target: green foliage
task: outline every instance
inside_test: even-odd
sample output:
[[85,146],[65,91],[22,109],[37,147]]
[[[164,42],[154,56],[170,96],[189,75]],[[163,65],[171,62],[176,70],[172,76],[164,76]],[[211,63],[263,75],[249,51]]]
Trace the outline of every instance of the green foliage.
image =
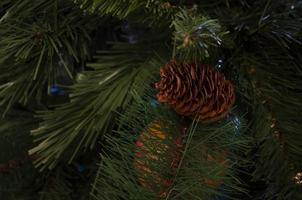
[[256,142],[257,151],[256,155],[252,155],[255,161],[255,164],[257,167],[253,175],[255,181],[260,180],[264,177],[268,183],[267,192],[263,195],[265,199],[284,199],[298,197],[298,193],[295,194],[295,185],[291,178],[295,175],[290,171],[293,170],[287,157],[284,151],[284,145],[282,141],[278,141],[278,137],[276,133],[271,127],[272,118],[267,111],[261,104],[258,109],[254,112],[259,116],[254,118],[253,124],[253,128],[251,131],[255,134],[257,139]]
[[[8,113],[7,118],[0,120],[0,145],[3,149],[0,153],[0,199],[15,199],[22,194],[30,192],[34,188],[30,188],[31,185],[35,180],[37,173],[31,163],[31,159],[27,153],[32,144],[32,139],[30,136],[30,130],[37,126],[37,120],[34,119],[32,113],[25,111],[15,109]],[[0,111],[3,112],[3,110],[1,107]]]
[[99,52],[98,56],[94,57],[95,61],[87,66],[95,70],[85,72],[79,75],[79,81],[71,87],[71,98],[70,102],[60,105],[53,111],[44,111],[38,112],[43,121],[38,129],[31,131],[40,144],[29,152],[32,154],[37,153],[41,156],[36,161],[36,166],[44,168],[46,167],[53,168],[58,160],[75,141],[76,147],[69,160],[71,161],[79,150],[83,148],[88,149],[94,148],[96,141],[114,122],[114,113],[119,109],[125,109],[127,105],[131,102],[129,91],[136,79],[143,75],[147,69],[146,66],[153,52],[147,49],[138,53],[138,50],[142,50],[146,44],[140,44],[134,45],[122,44],[116,44],[112,50],[104,52]]
[[[212,125],[204,125],[193,123],[188,131],[188,135],[183,139],[186,146],[183,151],[181,161],[178,167],[177,173],[171,178],[174,183],[169,190],[163,199],[215,199],[216,195],[230,196],[231,199],[236,199],[235,194],[245,192],[234,170],[236,167],[249,164],[241,157],[243,152],[249,147],[247,138],[234,134],[235,127],[232,121],[226,122],[227,121]],[[151,102],[154,97],[154,89],[150,88],[149,84],[144,85],[145,90],[142,96],[136,93],[136,87],[140,89],[143,87],[139,83],[131,92],[133,96],[134,102],[125,113],[120,116],[119,120],[120,128],[113,134],[105,134],[106,145],[101,155],[101,161],[95,183],[93,186],[92,196],[97,200],[114,199],[159,199],[159,194],[155,191],[149,190],[138,183],[139,174],[134,165],[136,147],[135,143],[142,132],[147,130],[149,125],[155,122],[165,122],[165,127],[161,127],[160,131],[166,132],[169,136],[175,139],[181,136],[180,128],[182,123],[178,117],[165,106],[160,106],[154,107]],[[162,174],[169,173],[163,169],[161,165],[166,165],[167,158],[163,157],[159,157],[156,161],[149,161],[152,166],[152,170]],[[214,188],[209,185],[205,184],[205,180],[223,181],[225,189],[219,192]],[[209,155],[216,157],[222,156],[222,161],[215,162],[208,160]],[[156,76],[149,74],[148,82],[152,83]],[[158,150],[155,146],[150,146],[150,152]],[[171,146],[174,144],[166,142],[165,145]],[[149,181],[152,182],[154,178],[151,176]],[[163,183],[159,181],[159,185]],[[231,191],[228,195],[227,191]]]
[[90,182],[88,178],[81,174],[75,169],[73,165],[67,166],[63,166],[61,165],[49,173],[43,173],[45,174],[43,182],[44,185],[37,191],[38,194],[36,198],[38,200],[75,200],[73,199],[81,200],[85,200],[89,199],[89,194]]
[[[299,190],[293,179],[297,172],[301,170],[301,162],[302,150],[298,142],[302,139],[300,133],[302,128],[299,113],[302,113],[302,99],[300,94],[301,88],[301,60],[298,52],[301,52],[300,41],[296,38],[299,25],[301,18],[298,18],[294,21],[289,21],[290,15],[270,12],[271,17],[258,24],[249,24],[250,29],[246,34],[245,38],[241,35],[237,38],[237,42],[246,43],[246,38],[249,38],[248,47],[241,45],[237,50],[230,61],[240,69],[240,79],[246,83],[239,85],[242,93],[253,109],[251,113],[251,134],[255,136],[256,155],[251,156],[255,163],[256,169],[253,175],[255,181],[266,180],[267,184],[267,188],[265,193],[262,198],[267,199],[300,199],[301,197]],[[267,11],[275,8],[279,4],[268,4]]]
[[[301,81],[298,74],[302,74],[300,64],[288,57],[286,57],[290,54],[279,55],[274,61],[266,60],[258,55],[256,58],[249,54],[248,57],[240,57],[245,60],[250,64],[244,66],[251,81],[248,87],[253,90],[251,98],[255,100],[251,100],[255,108],[253,119],[252,132],[256,138],[258,149],[258,156],[256,164],[257,168],[254,174],[255,180],[259,180],[265,177],[269,182],[267,192],[266,199],[273,199],[277,197],[277,199],[298,198],[299,193],[292,179],[301,167],[301,149],[299,143],[301,136],[298,134],[302,128],[299,119],[299,115],[302,111],[302,98],[297,91],[301,90]],[[279,70],[274,70],[274,65]],[[269,69],[267,65],[273,65]],[[271,55],[272,58],[277,55]]]
[[[176,137],[180,136],[179,125],[189,124],[190,128],[185,138],[186,144],[177,173],[173,178],[174,182],[165,199],[214,199],[218,196],[225,196],[229,199],[249,198],[255,200],[284,200],[301,199],[301,187],[294,182],[293,177],[302,170],[301,126],[302,100],[301,96],[302,54],[301,42],[302,6],[297,1],[273,0],[191,0],[178,2],[154,0],[59,0],[1,0],[0,5],[0,95],[1,115],[7,117],[0,120],[0,136],[1,142],[0,165],[21,156],[26,158],[28,149],[33,148],[29,153],[39,155],[35,163],[41,169],[50,168],[51,172],[45,176],[46,169],[39,178],[28,159],[25,165],[8,173],[0,173],[0,199],[36,199],[46,200],[59,199],[88,199],[87,186],[89,179],[76,178],[79,172],[69,173],[61,172],[57,164],[68,165],[83,150],[85,156],[90,157],[91,149],[96,149],[98,141],[102,149],[100,164],[91,195],[96,199],[158,199],[158,195],[138,184],[138,174],[133,167],[135,144],[140,133],[153,121],[170,121],[164,131]],[[233,135],[237,131],[230,114],[225,120],[212,124],[198,124],[178,116],[166,106],[159,105],[155,108],[150,105],[155,93],[151,86],[157,81],[159,68],[170,59],[172,54],[177,57],[205,63],[220,59],[225,60],[225,65],[221,70],[234,81],[237,91],[237,106],[248,111],[241,120],[248,126],[241,129],[241,136]],[[137,44],[116,43],[107,45],[108,51],[99,51],[91,62],[85,65],[87,59],[93,51],[92,42],[100,49],[96,41],[91,39],[91,35],[100,31],[99,26],[107,15],[117,20],[144,24],[144,30],[148,30]],[[47,96],[47,89],[58,83],[57,76],[61,73],[75,83],[70,88],[70,101],[49,109],[42,105],[36,115],[42,120],[38,129],[31,114],[21,109],[10,109],[20,103],[31,108]],[[227,149],[227,169],[225,174],[220,173],[223,167],[207,160],[208,155],[218,155]],[[264,183],[263,191],[255,191],[243,183],[249,181],[241,179],[242,172],[252,178],[251,184]],[[202,179],[223,181],[223,188],[208,187]],[[76,62],[85,67],[88,71],[75,75]],[[28,132],[31,128],[38,146],[32,148]],[[166,158],[161,158],[156,170],[164,172],[161,167]],[[124,32],[114,26],[114,32]],[[109,38],[120,38],[118,34]]]
[[[119,16],[117,17],[123,18],[127,17],[129,14],[130,13],[146,5],[146,3],[142,1],[132,1],[118,0],[113,3],[113,2],[101,0],[95,0],[97,1],[93,1],[92,8],[92,9],[96,9],[105,14],[110,14],[114,16]],[[86,1],[82,2],[84,3],[84,4],[88,2]]]
[[211,19],[207,17],[200,15],[194,9],[186,10],[182,10],[176,14],[174,21],[172,23],[175,29],[175,40],[177,47],[177,54],[181,57],[190,60],[194,60],[199,61],[204,59],[210,56],[210,51],[212,51],[214,47],[221,47],[223,42],[222,37],[228,33],[227,31],[223,30],[217,19]]
[[171,5],[169,1],[161,0],[148,0],[144,1],[138,0],[117,0],[113,1],[101,0],[77,0],[82,6],[84,9],[89,9],[93,12],[98,12],[102,15],[109,15],[118,17],[120,19],[130,18],[130,19],[138,22],[150,24],[154,26],[162,25],[167,26],[171,20],[171,18],[177,9],[176,7]]
[[201,2],[200,10],[218,18],[221,24],[231,31],[230,35],[233,39],[235,44],[233,49],[225,50],[227,64],[229,69],[239,70],[239,74],[238,90],[246,103],[250,106],[248,115],[251,122],[250,127],[250,134],[255,137],[255,151],[253,151],[250,159],[255,161],[255,172],[253,173],[254,181],[258,181],[265,180],[267,187],[265,192],[259,195],[259,199],[301,199],[298,185],[294,184],[293,178],[297,172],[301,171],[301,150],[299,143],[301,140],[301,123],[300,116],[302,106],[301,91],[301,40],[300,36],[301,30],[301,5],[283,1],[255,1],[251,2],[243,1],[229,1],[226,3],[218,0],[215,4],[209,1]]
[[0,20],[0,43],[1,47],[0,54],[0,68],[1,72],[0,79],[0,105],[6,105],[8,110],[14,103],[27,104],[32,97],[39,101],[47,85],[49,87],[57,83],[56,77],[61,70],[72,81],[74,73],[73,59],[77,62],[83,62],[90,54],[89,46],[90,44],[90,32],[96,26],[97,18],[89,15],[83,16],[85,14],[81,10],[70,1],[58,1],[54,0],[50,1],[43,0],[25,1],[21,0],[8,4],[5,9],[5,13]]

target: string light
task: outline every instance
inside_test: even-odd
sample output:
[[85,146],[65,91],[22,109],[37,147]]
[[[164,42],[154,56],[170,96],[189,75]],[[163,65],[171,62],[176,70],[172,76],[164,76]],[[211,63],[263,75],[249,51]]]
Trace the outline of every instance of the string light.
[[294,178],[295,183],[299,185],[302,185],[302,172],[298,172]]
[[216,69],[222,69],[224,66],[224,61],[221,59],[219,59],[216,64],[216,66],[215,64]]
[[235,127],[235,132],[238,136],[240,133],[241,125],[241,121],[239,117],[238,116],[234,116],[234,119],[233,117],[232,121]]

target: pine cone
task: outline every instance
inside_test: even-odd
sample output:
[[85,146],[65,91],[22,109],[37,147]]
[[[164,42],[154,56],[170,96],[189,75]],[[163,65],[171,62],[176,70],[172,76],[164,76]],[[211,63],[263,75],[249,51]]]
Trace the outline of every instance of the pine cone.
[[195,118],[201,122],[211,122],[216,121],[224,117],[230,110],[235,101],[235,93],[234,88],[231,82],[225,79],[224,75],[210,66],[196,63],[179,63],[173,59],[163,67],[160,71],[161,80],[155,85],[159,92],[157,95],[158,102],[169,104],[175,111],[181,115]]

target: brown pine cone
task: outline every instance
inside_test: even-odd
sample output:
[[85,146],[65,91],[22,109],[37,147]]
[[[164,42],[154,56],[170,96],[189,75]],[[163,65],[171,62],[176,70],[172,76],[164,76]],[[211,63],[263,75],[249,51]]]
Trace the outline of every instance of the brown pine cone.
[[214,122],[224,117],[230,110],[235,101],[235,91],[231,82],[225,79],[224,75],[210,66],[198,63],[180,63],[174,60],[172,60],[163,67],[160,71],[161,80],[155,85],[159,92],[157,95],[158,102],[169,104],[175,111],[181,115],[191,117],[201,122]]

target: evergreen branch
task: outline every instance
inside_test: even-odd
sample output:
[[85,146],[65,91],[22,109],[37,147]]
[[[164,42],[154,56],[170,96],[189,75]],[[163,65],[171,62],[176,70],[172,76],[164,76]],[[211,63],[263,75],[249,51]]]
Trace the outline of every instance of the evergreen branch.
[[253,122],[253,129],[251,130],[255,135],[256,139],[256,143],[257,153],[252,156],[252,158],[255,162],[256,169],[253,174],[253,180],[256,181],[263,179],[264,177],[267,181],[267,186],[266,191],[261,198],[272,200],[277,198],[280,199],[295,198],[293,197],[300,194],[296,193],[295,195],[295,186],[292,180],[293,175],[292,175],[290,162],[287,157],[284,151],[284,145],[282,141],[278,141],[278,136],[273,132],[271,127],[272,117],[269,110],[262,106],[264,105],[260,105],[255,112],[255,118]]
[[209,19],[208,17],[197,15],[196,10],[181,10],[176,16],[176,17],[172,23],[175,29],[175,35],[174,35],[176,43],[179,56],[191,60],[203,60],[208,57],[209,57],[213,47],[217,47],[221,46],[223,42],[223,36],[229,33],[223,29],[216,19]]
[[59,165],[61,166],[57,166],[55,170],[51,171],[51,173],[42,173],[47,175],[43,179],[43,187],[38,190],[37,200],[71,200],[76,199],[83,200],[87,200],[90,192],[86,190],[90,187],[89,182],[84,176],[71,166]]
[[[251,158],[255,163],[254,181],[266,180],[266,190],[258,199],[297,199],[301,198],[298,188],[293,179],[297,172],[301,170],[301,154],[302,150],[297,141],[301,141],[301,121],[298,113],[302,112],[302,101],[300,93],[302,84],[300,78],[301,74],[300,53],[300,42],[299,35],[301,24],[301,17],[296,16],[295,20],[291,20],[291,13],[295,13],[295,10],[289,11],[290,4],[286,6],[280,1],[273,2],[265,1],[262,9],[258,4],[252,5],[247,9],[251,12],[241,12],[235,21],[233,17],[229,17],[230,21],[239,33],[235,35],[237,43],[243,45],[236,45],[238,48],[229,61],[241,70],[240,79],[246,81],[239,85],[240,90],[247,99],[253,111],[250,116],[252,122],[251,127],[251,132],[254,136],[256,149]],[[255,23],[257,17],[259,19],[258,23]]]
[[129,18],[135,21],[150,24],[154,26],[158,26],[160,25],[167,26],[171,20],[171,18],[177,9],[177,8],[170,3],[170,1],[164,0],[149,0],[145,1],[137,0],[94,0],[93,1],[87,0],[78,0],[82,7],[89,8],[93,12],[98,12],[102,15],[108,15],[115,16],[121,19]]
[[[199,199],[200,197],[206,199],[215,199],[215,196],[223,196],[229,199],[241,199],[240,195],[245,195],[246,191],[243,184],[238,176],[238,167],[247,166],[251,164],[244,158],[244,152],[250,148],[247,138],[237,135],[232,121],[230,121],[210,126],[204,126],[193,123],[190,128],[187,141],[187,148],[184,153],[182,162],[175,180],[175,186],[171,189],[170,198],[167,199]],[[223,183],[223,189],[213,188],[210,184],[205,184],[202,180],[210,180],[217,183]],[[214,159],[220,158],[224,161],[218,161]],[[242,163],[237,162],[241,160]]]
[[[257,158],[253,158],[256,162],[256,170],[254,174],[255,180],[259,180],[264,177],[269,181],[266,195],[262,198],[269,199],[273,199],[277,198],[284,199],[298,199],[300,194],[297,189],[297,187],[294,183],[293,178],[297,172],[301,170],[301,155],[302,150],[299,143],[301,139],[300,133],[302,128],[299,115],[302,111],[302,99],[300,94],[302,82],[301,81],[301,68],[298,55],[293,50],[300,47],[292,44],[288,40],[285,46],[272,38],[272,42],[267,47],[262,44],[263,51],[246,55],[240,56],[243,72],[250,81],[248,88],[244,88],[250,99],[255,108],[253,116],[254,120],[251,132],[255,134],[257,150]],[[288,46],[291,50],[284,49],[276,51],[273,45],[280,47]],[[248,90],[253,90],[253,92],[248,92]]]
[[[255,168],[252,181],[265,181],[266,187],[256,195],[252,194],[251,199],[280,200],[302,199],[300,185],[295,184],[294,176],[302,170],[301,123],[302,104],[301,93],[302,58],[301,39],[302,6],[297,1],[277,0],[217,0],[189,1],[198,4],[197,9],[181,10],[176,5],[184,5],[188,1],[181,0],[174,4],[167,0],[86,0],[55,0],[51,1],[41,0],[1,0],[0,5],[0,105],[5,106],[1,111],[2,115],[6,114],[6,118],[0,120],[1,142],[8,151],[2,151],[0,166],[0,199],[32,199],[32,195],[28,196],[25,186],[31,184],[35,174],[30,164],[21,169],[10,167],[15,171],[10,174],[1,174],[1,167],[14,160],[16,154],[26,155],[30,141],[26,131],[35,127],[31,114],[25,114],[19,110],[11,115],[11,108],[16,103],[28,104],[31,97],[38,101],[46,87],[57,84],[56,75],[61,71],[73,78],[73,62],[83,62],[89,56],[90,32],[95,31],[98,17],[85,14],[87,10],[97,11],[101,16],[108,15],[158,26],[171,30],[167,25],[174,23],[177,56],[184,58],[204,61],[209,54],[211,59],[217,59],[212,55],[222,53],[226,60],[226,73],[230,69],[239,71],[238,102],[243,99],[249,105],[247,118],[249,123],[247,131],[241,130],[242,134],[249,134],[254,137],[254,149],[250,147],[249,138],[242,136],[234,136],[234,132],[238,132],[230,115],[225,121],[210,125],[200,125],[193,123],[186,138],[186,147],[176,173],[162,176],[174,179],[173,183],[166,193],[165,199],[210,199],[222,196],[232,199],[243,199],[240,194],[246,195],[240,175],[241,167],[248,171],[250,166],[244,155],[248,148]],[[39,116],[44,120],[39,128],[32,131],[40,145],[30,152],[41,154],[35,164],[43,168],[53,168],[58,161],[66,157],[71,160],[82,149],[94,148],[96,141],[103,138],[101,162],[91,196],[97,200],[110,199],[159,199],[158,194],[143,185],[139,180],[141,176],[133,166],[136,148],[135,143],[142,132],[146,131],[152,122],[168,122],[159,131],[168,133],[177,139],[181,134],[178,126],[184,121],[164,106],[158,105],[154,107],[154,90],[150,86],[157,78],[158,68],[164,63],[150,60],[155,54],[146,51],[152,42],[139,46],[122,45],[117,49],[98,53],[94,63],[88,64],[93,70],[78,75],[79,82],[72,86],[71,102],[57,106],[55,110],[39,112]],[[74,192],[78,188],[73,188],[70,180],[60,173],[50,178],[51,182],[39,194],[42,199],[78,199]],[[168,160],[163,156],[150,164],[159,175],[171,169],[161,168]],[[223,165],[211,161],[211,155],[218,156],[222,154],[226,161]],[[224,188],[210,187],[206,184],[206,180],[222,182]],[[171,42],[170,36],[159,39],[161,43]],[[147,35],[145,40],[151,40],[152,35],[160,35],[157,31]],[[225,36],[229,36],[234,44],[228,46]],[[161,48],[155,47],[157,54],[162,56]],[[73,1],[82,3],[82,11]],[[146,182],[154,182],[152,175]],[[30,185],[29,191],[38,191]],[[165,48],[164,54],[171,54]],[[153,153],[156,148],[152,148],[149,152]],[[200,24],[204,32],[199,31]],[[173,145],[165,141],[164,145]]]
[[[251,107],[252,112],[250,116],[252,123],[250,127],[251,131],[255,138],[256,155],[254,151],[251,160],[255,161],[254,181],[266,180],[266,191],[258,199],[297,199],[301,198],[298,186],[294,183],[293,178],[297,172],[301,171],[301,149],[298,141],[301,141],[301,121],[299,115],[302,107],[301,103],[302,101],[300,93],[302,84],[300,79],[301,75],[301,64],[300,46],[301,40],[299,36],[301,24],[301,16],[294,10],[290,10],[290,4],[286,5],[281,1],[265,1],[252,3],[244,9],[236,10],[238,5],[234,4],[230,4],[232,12],[229,14],[220,7],[215,14],[220,15],[219,19],[224,23],[229,25],[236,32],[232,35],[235,39],[237,49],[231,53],[230,63],[240,69],[241,71],[239,80],[245,80],[239,84],[239,89],[248,102]],[[292,14],[296,15],[295,20],[292,20]]]
[[56,164],[59,158],[61,158],[68,148],[75,144],[77,144],[70,158],[70,162],[74,158],[78,151],[82,149],[92,149],[98,139],[108,128],[115,121],[114,113],[119,109],[123,109],[130,103],[131,99],[128,93],[134,81],[150,69],[145,67],[152,53],[147,50],[139,52],[137,48],[141,49],[146,47],[144,45],[140,46],[140,44],[132,46],[128,44],[116,44],[116,48],[108,52],[99,52],[99,55],[95,56],[96,61],[87,65],[95,70],[93,71],[88,71],[82,74],[78,83],[71,87],[71,98],[70,102],[59,106],[53,111],[45,111],[39,112],[39,115],[44,121],[38,129],[32,131],[39,145],[31,150],[29,154],[37,153],[41,157],[35,161],[36,167],[42,167],[42,169],[46,167],[53,168]]
[[[33,113],[31,113],[21,109],[12,109],[7,115],[6,119],[0,119],[0,144],[1,148],[3,148],[0,152],[0,199],[18,199],[19,194],[23,194],[23,196],[31,191],[25,191],[31,186],[35,179],[37,174],[34,168],[31,164],[32,159],[28,156],[27,151],[31,147],[32,143],[32,139],[30,136],[30,130],[37,126],[37,120],[33,118]],[[3,112],[4,108],[0,108],[0,112]]]
[[83,12],[70,1],[44,1],[18,1],[9,4],[5,10],[6,14],[2,16],[0,24],[0,43],[1,47],[0,54],[0,67],[1,71],[0,80],[0,95],[1,105],[6,105],[8,110],[14,103],[28,104],[29,99],[35,97],[38,101],[43,94],[43,90],[47,84],[49,88],[57,83],[56,78],[61,71],[72,80],[74,73],[73,59],[77,62],[82,62],[90,56],[89,45],[91,40],[89,34],[96,24],[97,20],[96,16],[83,16]]
[[[236,176],[236,165],[244,164],[236,163],[242,153],[248,148],[246,137],[234,136],[234,126],[231,122],[205,126],[193,124],[189,134],[191,138],[189,143],[189,136],[186,143],[188,149],[183,152],[183,158],[177,174],[173,179],[173,184],[165,197],[160,198],[158,192],[139,184],[140,175],[134,165],[135,153],[137,148],[135,144],[140,134],[146,131],[150,125],[155,122],[165,122],[165,127],[160,127],[159,130],[168,134],[168,137],[177,138],[181,135],[180,130],[180,120],[174,113],[164,106],[158,105],[154,107],[152,103],[155,91],[146,84],[143,84],[144,92],[141,94],[136,93],[136,88],[142,89],[142,84],[139,84],[133,87],[132,93],[134,101],[132,105],[120,116],[119,121],[120,127],[115,135],[109,134],[105,135],[106,144],[101,155],[101,161],[95,182],[91,194],[96,200],[123,199],[198,199],[202,198],[209,199],[215,199],[217,195],[225,195],[230,197],[230,199],[236,199],[235,194],[245,192],[240,185],[242,184]],[[145,172],[148,177],[144,177],[147,184],[153,183],[157,184],[155,188],[160,187],[163,180],[156,181],[153,175],[158,173],[165,177],[168,169],[162,168],[169,159],[162,155],[156,160],[146,160],[150,165],[151,173]],[[210,153],[213,157],[227,151],[229,159],[223,160],[229,164],[223,165],[207,160]],[[210,186],[205,184],[203,180],[208,180],[223,181],[226,188],[220,191],[216,191]],[[156,155],[159,150],[154,146],[149,146],[150,151],[148,155],[141,155],[149,158],[153,156],[152,151]],[[158,146],[162,142],[166,145],[173,145],[171,141],[154,141]],[[224,167],[228,168],[227,175],[222,175],[221,171]],[[147,79],[151,83],[156,77],[152,76]],[[227,194],[228,188],[233,188],[233,193]],[[157,139],[149,137],[150,143]],[[240,160],[244,163],[244,158]]]

